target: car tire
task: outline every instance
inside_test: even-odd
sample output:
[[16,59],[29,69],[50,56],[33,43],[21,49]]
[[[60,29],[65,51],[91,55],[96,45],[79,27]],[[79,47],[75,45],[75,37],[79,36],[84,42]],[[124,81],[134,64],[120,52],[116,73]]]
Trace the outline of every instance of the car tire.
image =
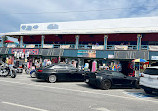
[[48,78],[48,82],[51,83],[55,83],[57,79],[56,75],[50,75]]
[[14,71],[12,71],[11,78],[15,78],[16,76],[16,72]]
[[112,85],[110,80],[103,80],[101,83],[101,89],[103,90],[107,90],[111,88],[111,84]]
[[36,75],[34,71],[31,75],[30,73],[31,78],[36,78]]
[[139,82],[140,81],[135,81],[134,86],[136,89],[140,89]]
[[152,90],[145,90],[144,88],[145,93],[148,94],[152,94]]

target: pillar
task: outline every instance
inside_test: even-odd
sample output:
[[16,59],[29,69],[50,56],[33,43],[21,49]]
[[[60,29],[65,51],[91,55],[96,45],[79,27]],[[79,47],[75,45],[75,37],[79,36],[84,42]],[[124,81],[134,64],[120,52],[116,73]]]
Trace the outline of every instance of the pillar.
[[137,50],[141,50],[141,42],[142,34],[137,34]]
[[78,49],[79,43],[79,35],[77,35],[75,36],[76,40],[75,49]]
[[108,49],[107,48],[107,45],[108,35],[104,35],[104,50]]
[[1,39],[1,47],[5,46],[4,45],[3,43],[4,41],[4,37],[6,36],[2,36]]
[[20,36],[20,48],[24,47],[23,46],[23,36]]
[[45,36],[43,34],[41,37],[41,48],[43,48]]

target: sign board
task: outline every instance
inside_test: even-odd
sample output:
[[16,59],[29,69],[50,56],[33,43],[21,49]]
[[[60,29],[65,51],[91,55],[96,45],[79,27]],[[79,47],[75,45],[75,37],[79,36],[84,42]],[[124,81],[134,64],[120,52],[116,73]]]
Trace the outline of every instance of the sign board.
[[16,53],[23,52],[25,55],[28,51],[30,55],[38,55],[39,53],[39,49],[12,49],[11,52],[11,54],[14,54],[14,52],[18,52]]
[[158,60],[158,56],[151,56],[151,60]]
[[158,51],[158,46],[151,46],[153,45],[149,46],[149,50],[154,51]]
[[94,50],[78,50],[77,55],[77,57],[85,57],[92,58],[96,58],[96,51]]
[[114,57],[114,55],[108,55],[108,58],[113,59]]

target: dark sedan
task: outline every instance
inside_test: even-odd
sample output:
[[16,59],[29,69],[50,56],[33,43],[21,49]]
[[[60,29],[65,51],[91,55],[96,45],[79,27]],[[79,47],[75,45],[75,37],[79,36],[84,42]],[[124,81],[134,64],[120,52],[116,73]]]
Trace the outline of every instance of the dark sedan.
[[104,90],[108,90],[110,88],[114,86],[125,86],[139,88],[139,78],[126,76],[123,74],[119,72],[113,71],[103,70],[105,71],[101,71],[93,73],[89,73],[85,74],[85,82],[90,85],[93,86],[98,87],[96,88],[100,88]]
[[36,70],[36,78],[39,79],[47,80],[48,82],[53,83],[57,81],[84,81],[84,73],[83,71],[79,71],[74,67],[72,65],[66,64],[53,64],[50,66],[45,67],[41,68],[38,68],[37,72]]

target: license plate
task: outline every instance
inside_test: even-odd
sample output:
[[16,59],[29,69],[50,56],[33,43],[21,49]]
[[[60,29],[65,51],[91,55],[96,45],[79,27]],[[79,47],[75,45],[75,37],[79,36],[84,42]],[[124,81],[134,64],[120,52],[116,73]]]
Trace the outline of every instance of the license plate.
[[86,82],[89,82],[89,79],[86,79]]

